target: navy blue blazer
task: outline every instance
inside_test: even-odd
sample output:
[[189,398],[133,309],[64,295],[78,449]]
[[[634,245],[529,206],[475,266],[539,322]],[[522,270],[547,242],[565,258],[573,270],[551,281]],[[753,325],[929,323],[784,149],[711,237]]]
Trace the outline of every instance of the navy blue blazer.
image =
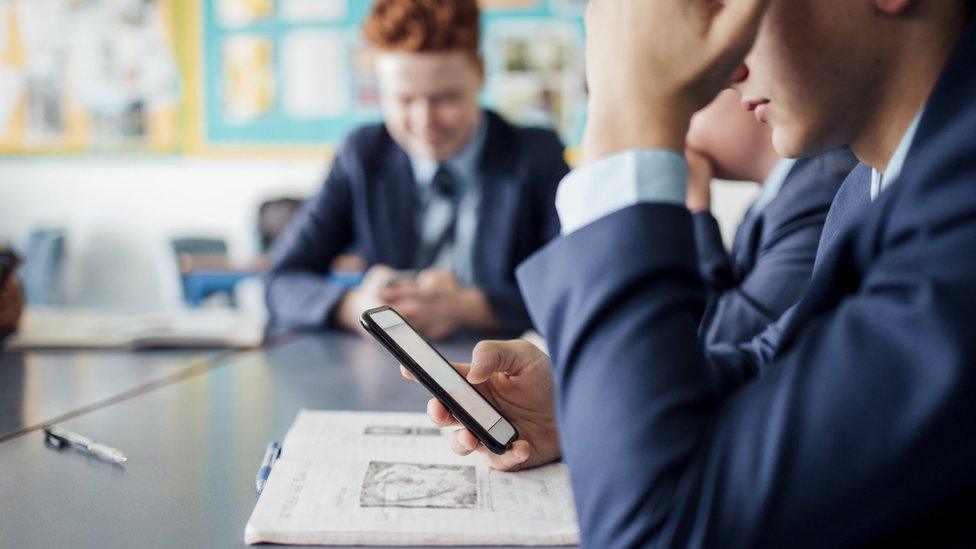
[[[742,382],[762,373],[772,362],[772,357],[781,342],[785,327],[789,324],[793,310],[792,306],[750,340],[742,342],[713,342],[706,344],[706,355],[713,370],[715,386],[720,393],[736,387]],[[830,206],[819,241],[814,268],[815,273],[824,257],[830,257],[837,242],[836,237],[856,222],[859,210],[871,204],[870,198],[871,168],[863,164],[858,164],[844,181]]]
[[782,339],[766,372],[722,394],[714,389],[712,371],[696,332],[705,295],[697,271],[691,216],[683,206],[642,203],[617,212],[553,242],[520,267],[518,275],[531,314],[548,341],[554,369],[557,417],[564,458],[569,465],[584,545],[592,547],[675,546],[742,547],[848,546],[872,543],[927,546],[976,545],[971,515],[976,503],[976,102],[976,27],[971,27],[948,63],[927,105],[900,177],[835,236],[784,327]]
[[707,291],[707,304],[700,328],[700,334],[705,344],[746,342],[778,318],[799,299],[810,278],[822,230],[833,200],[840,186],[858,161],[847,147],[797,161],[788,174],[776,196],[758,212],[748,211],[737,229],[730,254],[725,249],[717,221],[708,211],[692,214],[701,275]]
[[[415,269],[419,239],[416,215],[418,196],[409,158],[381,124],[362,128],[350,135],[335,160],[320,193],[307,202],[272,250],[270,271],[266,279],[266,297],[272,332],[326,326],[346,287],[326,279],[332,259],[353,244],[369,265],[384,263],[396,269]],[[514,127],[492,112],[487,112],[488,130],[480,162],[482,192],[475,241],[475,275],[493,310],[507,330],[524,330],[531,326],[514,277],[515,266],[560,232],[554,201],[557,184],[568,171],[561,144],[553,131]]]

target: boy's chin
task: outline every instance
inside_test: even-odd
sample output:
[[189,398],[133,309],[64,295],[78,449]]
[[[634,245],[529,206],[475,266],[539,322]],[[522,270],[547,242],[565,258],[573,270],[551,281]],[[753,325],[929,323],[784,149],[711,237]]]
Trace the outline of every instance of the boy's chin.
[[773,146],[778,155],[784,158],[801,158],[818,154],[825,151],[828,148],[817,145],[815,140],[792,128],[781,126],[773,125]]

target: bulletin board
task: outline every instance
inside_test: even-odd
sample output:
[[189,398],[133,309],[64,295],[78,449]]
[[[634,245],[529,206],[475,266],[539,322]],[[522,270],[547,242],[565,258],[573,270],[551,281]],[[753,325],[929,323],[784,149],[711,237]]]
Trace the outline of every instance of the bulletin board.
[[[333,148],[354,128],[380,119],[379,100],[368,51],[359,30],[373,3],[369,0],[23,0],[0,0],[0,154],[133,152],[179,154],[322,152]],[[482,0],[482,45],[487,71],[481,102],[516,123],[555,128],[568,146],[580,142],[585,114],[585,81],[583,69],[583,0]]]
[[183,96],[174,45],[174,0],[126,1],[89,0],[83,2],[68,0],[0,0],[0,154],[116,152],[176,152],[180,144],[179,111]]
[[[210,145],[298,145],[335,144],[354,128],[379,119],[379,100],[368,54],[359,31],[372,3],[367,0],[205,0],[203,9],[205,141]],[[585,111],[585,79],[583,75],[583,0],[483,0],[483,47],[488,75],[482,101],[516,123],[555,127],[568,144],[579,142]]]

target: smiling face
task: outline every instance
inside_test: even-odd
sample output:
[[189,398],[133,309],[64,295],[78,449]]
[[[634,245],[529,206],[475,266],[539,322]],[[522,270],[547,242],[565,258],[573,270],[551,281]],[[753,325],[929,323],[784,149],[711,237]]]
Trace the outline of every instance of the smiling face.
[[483,80],[483,68],[469,53],[458,51],[443,52],[383,52],[378,55],[376,66],[385,123],[391,135],[403,149],[413,155],[442,160],[455,154],[466,144],[476,130],[481,114],[477,99]]
[[774,146],[780,155],[790,157],[807,156],[834,147],[850,143],[872,112],[872,102],[878,81],[875,77],[882,68],[879,53],[886,29],[879,25],[880,17],[870,0],[774,0],[762,24],[755,46],[745,60],[746,77],[732,86],[742,93],[743,105],[751,109],[759,119],[772,127]]

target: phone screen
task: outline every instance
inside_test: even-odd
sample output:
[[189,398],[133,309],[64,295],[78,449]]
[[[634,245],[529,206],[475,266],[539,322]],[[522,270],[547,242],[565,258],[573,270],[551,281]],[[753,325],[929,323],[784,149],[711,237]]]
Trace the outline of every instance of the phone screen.
[[446,392],[471,415],[473,419],[488,432],[503,418],[455,369],[394,311],[387,309],[371,315],[372,320]]

